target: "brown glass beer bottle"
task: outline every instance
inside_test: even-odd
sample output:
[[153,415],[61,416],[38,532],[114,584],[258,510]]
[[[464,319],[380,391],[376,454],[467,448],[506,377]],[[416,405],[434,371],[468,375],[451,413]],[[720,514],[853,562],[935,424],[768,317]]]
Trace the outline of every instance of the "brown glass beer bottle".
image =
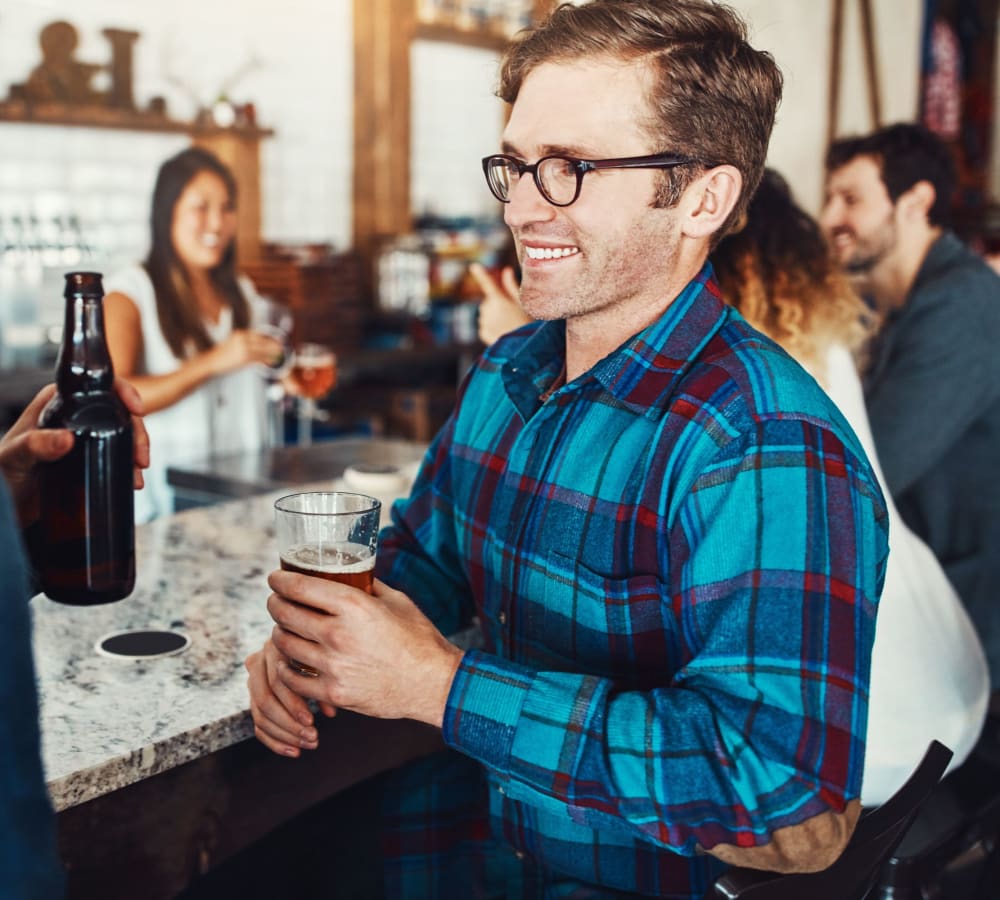
[[41,414],[40,427],[70,429],[74,434],[74,447],[65,457],[44,466],[41,474],[39,540],[41,553],[39,577],[44,593],[53,600],[74,605],[93,605],[119,600],[131,593],[135,580],[133,470],[133,431],[131,415],[113,389],[113,370],[104,332],[102,276],[98,273],[75,272],[66,274],[66,307],[64,332],[56,369],[56,394]]

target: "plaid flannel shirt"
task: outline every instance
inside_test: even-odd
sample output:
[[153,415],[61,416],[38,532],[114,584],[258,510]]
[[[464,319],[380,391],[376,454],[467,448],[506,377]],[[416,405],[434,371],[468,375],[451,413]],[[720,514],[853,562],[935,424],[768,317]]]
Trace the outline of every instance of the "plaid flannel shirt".
[[722,302],[708,263],[657,321],[546,400],[540,399],[561,370],[565,352],[563,323],[529,325],[489,348],[466,380],[455,413],[432,444],[409,499],[396,505],[377,558],[380,578],[408,593],[446,634],[478,615],[485,647],[467,652],[450,691],[443,729],[446,742],[485,767],[493,832],[546,869],[615,890],[674,897],[700,897],[721,864],[703,852],[723,843],[746,849],[768,843],[773,831],[841,810],[860,795],[875,613],[887,554],[886,516],[879,486],[852,431],[816,384],[793,360]]

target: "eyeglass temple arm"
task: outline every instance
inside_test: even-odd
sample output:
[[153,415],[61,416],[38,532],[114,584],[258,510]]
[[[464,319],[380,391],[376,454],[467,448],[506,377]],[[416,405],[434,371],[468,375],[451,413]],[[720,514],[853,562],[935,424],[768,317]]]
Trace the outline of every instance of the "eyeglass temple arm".
[[695,160],[686,157],[668,156],[660,154],[655,155],[599,160],[579,160],[581,172],[607,168],[645,168],[656,167],[669,168],[693,163]]

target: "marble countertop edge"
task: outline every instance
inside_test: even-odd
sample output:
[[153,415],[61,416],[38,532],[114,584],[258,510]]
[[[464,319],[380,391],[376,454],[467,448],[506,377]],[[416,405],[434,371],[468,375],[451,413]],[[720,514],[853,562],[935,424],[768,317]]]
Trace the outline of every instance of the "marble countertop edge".
[[227,718],[218,720],[197,730],[174,736],[160,742],[52,780],[48,784],[50,799],[56,812],[75,806],[169,770],[240,742],[254,737],[253,722],[247,710]]

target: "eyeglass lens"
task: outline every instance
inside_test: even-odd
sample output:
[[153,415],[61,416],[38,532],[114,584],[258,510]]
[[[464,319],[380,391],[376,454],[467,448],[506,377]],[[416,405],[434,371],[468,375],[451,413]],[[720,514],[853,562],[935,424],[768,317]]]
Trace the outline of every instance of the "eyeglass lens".
[[[535,170],[535,181],[544,198],[553,204],[560,205],[571,203],[576,197],[578,186],[578,173],[571,160],[558,157],[547,157],[539,161]],[[490,183],[496,196],[505,202],[509,199],[512,187],[520,178],[518,166],[512,161],[496,156],[490,162]]]

